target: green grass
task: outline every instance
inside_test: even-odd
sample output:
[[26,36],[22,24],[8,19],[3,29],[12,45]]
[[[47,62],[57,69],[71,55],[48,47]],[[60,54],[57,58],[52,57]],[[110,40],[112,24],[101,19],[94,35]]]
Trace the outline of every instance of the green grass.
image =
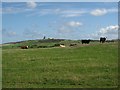
[[27,50],[19,49],[3,49],[2,52],[2,60],[3,74],[2,78],[3,80],[2,82],[3,88],[14,88],[12,87],[19,88],[27,88],[25,87],[34,88],[101,88],[99,87],[106,88],[114,88],[118,86],[118,80],[117,76],[118,72],[118,50],[117,43],[96,44],[92,43],[94,44],[86,45],[81,45],[77,47],[69,48],[71,47],[61,48],[53,48],[25,49]]

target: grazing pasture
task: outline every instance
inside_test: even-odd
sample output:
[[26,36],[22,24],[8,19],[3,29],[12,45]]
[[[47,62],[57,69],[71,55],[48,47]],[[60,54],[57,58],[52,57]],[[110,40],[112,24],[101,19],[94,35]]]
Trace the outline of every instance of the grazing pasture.
[[88,44],[90,45],[79,44],[78,46],[72,47],[68,47],[62,48],[58,47],[48,48],[37,48],[23,49],[17,48],[11,49],[13,48],[7,48],[2,50],[2,68],[3,72],[2,73],[2,77],[3,81],[2,82],[3,88],[114,88],[118,86],[118,58],[118,46],[116,42],[114,43],[107,43],[101,44],[92,42],[94,43]]

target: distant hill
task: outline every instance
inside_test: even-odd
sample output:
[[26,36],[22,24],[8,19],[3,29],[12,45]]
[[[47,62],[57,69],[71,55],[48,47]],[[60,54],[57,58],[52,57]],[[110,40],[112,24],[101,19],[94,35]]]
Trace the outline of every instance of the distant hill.
[[2,47],[5,48],[16,48],[21,46],[25,46],[23,45],[27,46],[26,45],[30,47],[30,48],[34,48],[40,46],[38,47],[43,46],[49,46],[47,47],[51,46],[55,45],[53,44],[59,43],[59,44],[65,41],[65,39],[39,39],[35,40],[29,40],[14,42],[10,42],[2,44]]
[[[60,39],[38,39],[36,40],[28,40],[15,42],[11,42],[5,43],[0,46],[1,47],[4,49],[13,48],[20,48],[20,46],[29,46],[29,48],[43,48],[56,47],[57,44],[59,47],[59,44],[63,44],[67,46],[68,46],[72,43],[81,44],[81,40],[74,40]],[[99,40],[91,40],[90,44],[95,43],[99,43]],[[119,40],[117,39],[113,40],[109,40],[105,41],[109,43],[110,42],[114,42]]]
[[21,43],[32,42],[37,42],[46,43],[50,42],[48,43],[53,42],[58,42],[66,40],[64,39],[40,39],[38,40],[29,40],[21,41],[13,42],[3,43],[6,44],[14,44]]

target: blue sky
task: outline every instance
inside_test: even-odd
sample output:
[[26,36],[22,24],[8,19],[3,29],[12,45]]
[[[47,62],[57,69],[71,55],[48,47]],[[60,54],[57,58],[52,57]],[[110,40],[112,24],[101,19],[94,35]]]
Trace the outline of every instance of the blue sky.
[[45,36],[48,38],[55,38],[72,39],[76,40],[81,39],[98,39],[102,36],[104,36],[108,38],[109,39],[117,39],[118,37],[118,3],[116,2],[95,2],[55,2],[34,2],[30,1],[32,2],[3,2],[2,5],[2,9],[0,9],[0,14],[2,14],[2,34],[3,38],[2,41],[3,43],[15,41],[28,40],[37,39],[41,39]]

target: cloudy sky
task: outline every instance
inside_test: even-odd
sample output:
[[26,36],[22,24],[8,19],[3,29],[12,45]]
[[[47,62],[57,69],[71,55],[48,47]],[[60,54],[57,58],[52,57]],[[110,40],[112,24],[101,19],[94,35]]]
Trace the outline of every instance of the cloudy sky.
[[32,2],[3,2],[2,4],[2,8],[0,8],[0,13],[2,16],[2,33],[3,39],[2,43],[8,42],[26,40],[38,39],[42,39],[45,35],[48,38],[53,38],[72,39],[76,40],[81,39],[99,39],[99,37],[104,36],[108,38],[106,39],[117,39],[118,37],[118,3],[116,2],[95,2],[58,2],[48,2],[34,2],[30,1]]

